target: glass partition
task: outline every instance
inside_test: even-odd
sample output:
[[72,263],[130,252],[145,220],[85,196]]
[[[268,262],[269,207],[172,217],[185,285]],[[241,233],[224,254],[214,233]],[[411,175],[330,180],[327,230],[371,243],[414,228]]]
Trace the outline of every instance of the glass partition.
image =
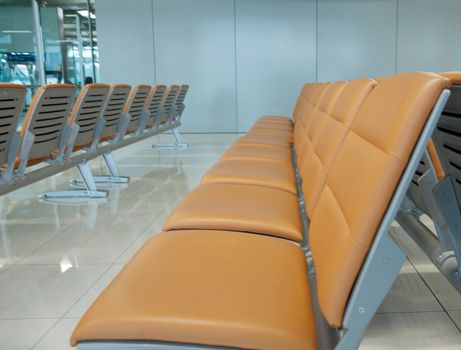
[[8,82],[21,84],[27,86],[29,90],[26,100],[26,104],[30,103],[32,96],[39,84],[36,50],[36,43],[34,31],[34,21],[31,1],[2,1],[0,4],[0,82]]
[[[46,83],[69,83],[81,86],[90,81],[99,82],[99,60],[97,44],[96,21],[94,0],[1,0],[0,4],[0,82],[11,82],[23,84],[30,88],[26,103],[29,103],[33,94],[42,81]],[[43,45],[43,62],[38,56],[38,45]],[[33,6],[34,2],[38,5],[38,16],[34,16]],[[36,33],[35,28],[39,28],[40,36]],[[41,38],[38,43],[36,38]]]
[[96,18],[94,8],[94,1],[82,0],[61,0],[49,1],[40,0],[40,20],[42,28],[45,49],[46,83],[54,83],[58,82],[75,84],[82,87],[85,83],[98,81],[98,76],[96,73],[99,65],[95,51],[97,51],[97,45],[95,45],[96,31]]

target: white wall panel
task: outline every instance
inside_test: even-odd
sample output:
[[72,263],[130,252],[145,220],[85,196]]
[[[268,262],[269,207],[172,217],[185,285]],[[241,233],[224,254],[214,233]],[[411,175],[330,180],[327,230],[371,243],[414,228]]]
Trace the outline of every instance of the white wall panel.
[[247,131],[258,117],[266,114],[291,115],[298,95],[303,84],[308,81],[315,81],[316,37],[315,33],[316,23],[316,0],[236,0],[236,43],[238,122],[239,131]]
[[155,83],[152,15],[152,0],[135,0],[131,1],[119,0],[97,0],[96,5],[98,41],[99,45],[101,81],[105,83],[126,83],[130,84],[147,83],[151,84]]
[[256,118],[265,114],[279,114],[290,115],[302,84],[317,79],[321,81],[358,78],[364,76],[375,77],[393,75],[396,71],[423,70],[461,70],[461,45],[459,40],[461,0],[313,0],[96,0],[97,22],[102,82],[150,83],[159,82],[166,83],[189,82],[191,86],[183,121],[183,131],[202,132],[225,132],[246,131]]
[[397,4],[396,0],[318,0],[318,81],[325,81],[343,79],[352,79],[364,76],[374,77],[395,74]]
[[399,72],[406,71],[423,70],[436,71],[457,70],[461,69],[461,0],[399,0],[397,67]]
[[211,132],[236,132],[235,49],[234,14],[234,2],[227,0],[154,0],[154,13],[155,49],[157,81],[163,83],[186,82],[191,85],[186,102],[187,107],[184,113],[182,130],[194,132],[206,131]]

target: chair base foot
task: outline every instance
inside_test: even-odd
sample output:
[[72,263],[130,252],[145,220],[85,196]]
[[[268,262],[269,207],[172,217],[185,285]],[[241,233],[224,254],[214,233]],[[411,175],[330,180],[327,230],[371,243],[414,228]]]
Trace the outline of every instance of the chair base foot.
[[40,199],[56,199],[77,198],[108,198],[108,191],[84,190],[68,190],[66,191],[47,192],[40,195]]
[[[112,176],[108,175],[110,176],[94,176],[94,181],[96,185],[101,184],[108,184],[106,185],[115,184],[128,184],[130,180],[130,177],[120,176]],[[81,178],[77,179],[73,179],[71,180],[71,184],[72,186],[81,187],[85,187],[85,183],[84,182]]]
[[170,143],[166,142],[163,142],[152,145],[152,147],[155,149],[186,149],[188,148],[188,144],[187,143],[177,142]]

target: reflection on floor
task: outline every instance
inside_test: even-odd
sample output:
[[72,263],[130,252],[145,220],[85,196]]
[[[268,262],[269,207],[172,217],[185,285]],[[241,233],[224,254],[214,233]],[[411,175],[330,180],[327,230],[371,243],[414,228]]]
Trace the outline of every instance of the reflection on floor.
[[[68,340],[71,331],[85,310],[143,243],[160,229],[165,217],[184,195],[197,185],[203,174],[236,137],[235,134],[184,135],[191,148],[183,151],[154,151],[150,146],[159,136],[114,152],[122,174],[131,177],[130,186],[111,189],[111,196],[106,202],[75,205],[61,205],[40,203],[36,195],[46,191],[68,188],[69,180],[77,174],[71,170],[22,189],[0,198],[0,350],[31,349],[62,350],[69,349]],[[393,288],[371,325],[361,349],[461,349],[461,298],[443,278],[399,228],[395,225],[393,232],[407,249],[409,258]],[[91,162],[95,173],[102,173],[104,168],[100,159]],[[171,139],[169,135],[162,135],[161,140]]]

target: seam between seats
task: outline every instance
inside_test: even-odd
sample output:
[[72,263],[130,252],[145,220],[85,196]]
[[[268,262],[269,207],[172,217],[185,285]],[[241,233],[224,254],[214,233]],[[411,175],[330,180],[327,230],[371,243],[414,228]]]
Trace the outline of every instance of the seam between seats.
[[[335,159],[339,149],[343,143],[345,139],[345,137],[349,131],[350,129],[346,127],[346,125],[344,122],[340,121],[333,117],[329,115],[326,116],[337,122],[343,126],[345,130],[345,131],[344,135],[342,135],[338,144],[334,151],[334,153],[331,160],[330,159],[330,164]],[[325,170],[326,166],[322,160],[319,156],[316,151],[316,147],[318,143],[316,142],[317,143],[312,143],[313,153],[317,156],[324,168]],[[323,131],[324,128],[326,124],[325,122],[321,131]]]
[[350,133],[352,133],[360,138],[380,151],[386,155],[387,155],[393,159],[399,161],[403,161],[403,159],[391,154],[380,147],[363,136],[358,133],[352,128],[350,129]]
[[[325,188],[326,186],[332,194],[335,201],[336,202],[345,221],[349,232],[351,231],[351,226],[341,204],[333,190],[328,184],[328,180],[325,184]],[[348,233],[348,237],[350,236]]]
[[[355,239],[349,234],[347,238],[350,242],[351,241],[354,245],[364,247],[367,251],[372,248],[368,245],[369,244],[363,243]],[[374,235],[373,238],[374,240]]]
[[334,192],[328,184],[324,185],[327,186],[333,195],[334,198],[336,203],[337,203],[340,210],[345,221],[347,225],[348,230],[347,239],[351,241],[351,242],[355,244],[363,247],[368,249],[368,245],[359,241],[355,240],[350,234],[351,230],[351,226],[349,222],[341,205]]

